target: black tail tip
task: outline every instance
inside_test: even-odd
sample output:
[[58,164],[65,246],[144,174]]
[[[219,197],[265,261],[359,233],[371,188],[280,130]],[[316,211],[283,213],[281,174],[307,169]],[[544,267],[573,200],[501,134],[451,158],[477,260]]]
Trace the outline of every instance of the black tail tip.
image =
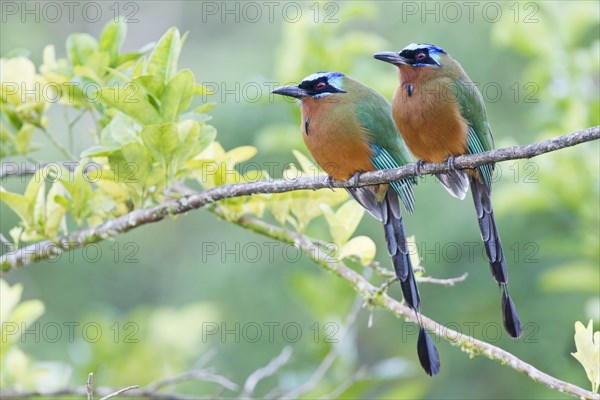
[[440,370],[440,362],[438,352],[431,338],[425,328],[421,327],[420,328],[417,345],[417,350],[420,363],[425,372],[430,376],[436,376]]
[[502,305],[503,321],[505,329],[512,338],[516,338],[520,337],[522,333],[522,329],[520,320],[515,306],[512,300],[506,291],[502,291]]

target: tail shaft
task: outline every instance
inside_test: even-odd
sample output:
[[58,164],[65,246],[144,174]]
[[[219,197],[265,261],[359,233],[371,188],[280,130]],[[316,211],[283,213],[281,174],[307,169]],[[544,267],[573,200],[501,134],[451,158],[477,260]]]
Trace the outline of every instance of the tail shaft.
[[482,180],[477,177],[470,177],[470,184],[474,203],[477,214],[481,235],[488,259],[492,275],[501,288],[502,292],[501,300],[504,326],[507,332],[511,337],[516,338],[520,336],[522,332],[521,324],[519,318],[516,308],[508,292],[508,276],[501,242],[497,228],[492,207],[489,189]]
[[385,236],[388,252],[392,259],[396,276],[400,282],[403,296],[407,305],[414,310],[420,327],[417,343],[417,352],[421,366],[429,376],[433,376],[438,375],[440,368],[440,364],[438,352],[428,333],[423,326],[418,313],[420,306],[420,295],[410,260],[407,241],[402,221],[397,195],[389,189],[381,205],[381,214],[383,218]]

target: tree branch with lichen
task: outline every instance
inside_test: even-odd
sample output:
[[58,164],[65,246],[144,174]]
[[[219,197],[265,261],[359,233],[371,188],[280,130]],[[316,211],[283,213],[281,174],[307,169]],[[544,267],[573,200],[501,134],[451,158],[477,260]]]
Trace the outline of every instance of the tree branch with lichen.
[[[169,200],[152,207],[138,209],[93,227],[80,230],[58,238],[53,241],[47,240],[31,244],[19,249],[10,249],[0,257],[0,270],[4,272],[56,256],[64,252],[83,247],[88,244],[98,242],[147,224],[160,221],[167,217],[185,213],[225,199],[260,194],[282,193],[298,190],[314,190],[328,188],[342,188],[354,186],[365,186],[393,181],[413,176],[448,172],[448,166],[444,163],[424,163],[418,171],[415,163],[397,169],[373,171],[362,174],[357,181],[329,181],[326,176],[296,178],[292,180],[286,179],[273,179],[219,186],[199,193],[188,195],[176,200]],[[454,167],[458,169],[473,168],[486,163],[528,158],[599,139],[600,135],[600,125],[532,144],[498,149],[481,153],[459,156],[455,158]]]

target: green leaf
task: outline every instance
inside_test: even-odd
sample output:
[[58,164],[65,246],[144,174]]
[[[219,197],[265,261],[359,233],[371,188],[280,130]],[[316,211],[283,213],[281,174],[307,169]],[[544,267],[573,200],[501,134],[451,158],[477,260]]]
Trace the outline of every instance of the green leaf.
[[330,232],[334,242],[340,245],[344,245],[353,234],[364,214],[364,209],[353,200],[350,200],[345,203],[334,213],[330,207],[324,204],[320,206],[324,214],[329,225]]
[[162,36],[149,58],[147,69],[147,73],[153,75],[166,84],[174,75],[177,70],[177,64],[182,46],[182,40],[179,31],[175,28],[171,28]]
[[[68,96],[63,96],[68,99],[68,106],[82,107],[91,110],[94,108],[94,104],[89,99],[96,99],[98,95],[98,84],[96,81],[85,76],[75,76],[70,81],[59,84],[63,94],[68,92]],[[86,88],[86,92],[83,91],[82,88]]]
[[146,63],[146,59],[145,57],[141,57],[136,63],[133,68],[131,74],[132,77],[135,78],[145,75],[144,74]]
[[162,123],[162,118],[156,109],[150,103],[146,94],[141,85],[134,83],[127,83],[124,87],[110,88],[101,88],[100,95],[103,101],[108,105],[115,108],[129,116],[143,125],[158,124]]
[[202,125],[201,133],[197,147],[198,153],[204,151],[210,144],[214,142],[217,132],[216,128],[210,125]]
[[155,97],[160,98],[164,90],[165,86],[164,82],[157,77],[153,75],[142,75],[135,78],[134,82],[138,83],[143,86],[146,91]]
[[98,51],[98,44],[95,38],[86,33],[74,33],[69,36],[66,41],[67,54],[69,59],[73,65],[83,65],[89,56],[97,51]]
[[586,374],[592,385],[592,391],[596,393],[600,382],[600,331],[593,332],[593,322],[591,319],[586,328],[579,320],[575,324],[575,333],[574,338],[577,350],[577,353],[571,353],[580,363],[586,372]]
[[102,82],[102,75],[104,75],[109,67],[110,61],[110,57],[108,53],[104,52],[97,52],[90,55],[83,66],[79,66],[75,68],[75,73],[89,78],[96,82]]
[[67,211],[67,209],[61,203],[56,201],[55,197],[60,196],[64,193],[64,187],[58,182],[54,182],[47,194],[45,214],[44,233],[49,237],[53,238],[57,236],[59,229],[64,231],[66,229],[64,217]]
[[19,325],[23,324],[27,325],[31,323],[40,317],[44,313],[45,309],[44,303],[41,301],[36,299],[34,300],[30,300],[19,303],[15,310],[13,312],[9,321],[18,323]]
[[211,102],[200,105],[192,111],[195,113],[203,114],[213,109],[216,104],[217,103]]
[[303,172],[308,175],[311,176],[317,176],[314,174],[321,170],[303,154],[300,152],[294,149],[292,151],[294,155],[298,161]]
[[225,158],[225,162],[228,168],[233,169],[235,165],[241,163],[250,159],[257,154],[257,149],[252,146],[241,146],[231,150],[226,153]]
[[144,188],[151,184],[146,180],[150,172],[150,163],[148,151],[142,144],[136,142],[127,144],[120,149],[111,154],[108,158],[109,165],[114,173],[113,181],[124,184],[133,190],[135,197],[134,201],[138,204],[140,199],[144,192]]
[[33,223],[33,216],[29,205],[26,200],[25,196],[15,193],[4,191],[0,191],[0,201],[4,202],[5,204],[17,214],[19,218],[27,224]]
[[26,154],[30,151],[31,141],[31,137],[33,133],[36,128],[34,125],[28,123],[24,123],[15,136],[15,145],[16,149],[19,154]]
[[16,213],[26,226],[30,227],[34,225],[36,221],[36,204],[38,203],[41,192],[42,198],[42,203],[44,200],[43,196],[44,188],[44,180],[48,172],[48,169],[41,169],[34,174],[27,186],[25,193],[22,195],[16,193],[8,192],[4,190],[0,190],[0,201],[3,202]]
[[213,95],[213,92],[212,92],[205,86],[201,84],[197,83],[194,85],[194,89],[193,94],[196,95]]
[[93,207],[90,203],[90,199],[92,192],[90,185],[84,170],[86,164],[82,163],[79,163],[71,179],[69,175],[61,179],[60,182],[68,193],[69,197],[69,201],[66,205],[62,199],[64,196],[60,195],[54,196],[54,201],[68,208],[78,225],[82,224],[85,218],[90,214],[94,212]]
[[125,114],[118,112],[112,119],[109,124],[105,126],[100,136],[102,145],[124,145],[133,142],[139,141],[136,131],[136,126],[134,121]]
[[199,153],[198,146],[201,129],[200,128],[200,124],[194,121],[188,120],[184,120],[177,124],[178,136],[178,144],[174,154],[174,160],[179,164],[180,164],[188,160],[191,156]]
[[23,285],[18,283],[10,287],[4,279],[0,279],[0,326],[8,321],[21,298],[23,289]]
[[120,49],[124,42],[127,31],[127,25],[122,19],[116,22],[114,21],[109,22],[104,28],[100,36],[98,47],[100,51],[106,51],[110,57],[110,67],[116,67]]
[[[137,60],[154,47],[156,43],[149,43],[136,51],[119,54],[116,64],[120,68],[124,67],[128,62]],[[141,74],[132,74],[133,77],[140,75]],[[140,59],[145,62],[145,58]],[[137,63],[136,66],[137,68]]]
[[153,158],[161,163],[166,171],[171,161],[173,156],[178,146],[178,134],[177,124],[173,123],[167,123],[169,124],[153,125],[149,125],[144,127],[141,133],[141,137],[144,144],[147,148]]
[[177,73],[168,83],[160,98],[161,100],[161,113],[165,121],[176,121],[178,116],[190,106],[193,94],[193,87],[195,80],[192,71],[188,69],[184,69]]
[[109,155],[120,148],[121,146],[117,144],[107,145],[93,146],[85,150],[80,154],[80,158],[104,157]]
[[343,245],[341,248],[338,256],[340,260],[345,258],[349,256],[357,256],[363,266],[369,263],[374,259],[376,252],[376,246],[372,239],[366,236],[359,236],[354,238],[353,238]]

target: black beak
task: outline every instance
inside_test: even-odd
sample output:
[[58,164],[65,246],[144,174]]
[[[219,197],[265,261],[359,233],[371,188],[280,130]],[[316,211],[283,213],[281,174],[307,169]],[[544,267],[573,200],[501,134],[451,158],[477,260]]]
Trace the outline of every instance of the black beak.
[[401,56],[400,55],[399,53],[395,52],[381,52],[373,55],[374,58],[382,61],[397,65],[400,64],[405,64],[409,65],[409,60]]
[[288,96],[300,99],[300,98],[305,97],[309,95],[307,91],[296,86],[290,85],[274,89],[272,92],[273,94],[277,94],[281,95]]

